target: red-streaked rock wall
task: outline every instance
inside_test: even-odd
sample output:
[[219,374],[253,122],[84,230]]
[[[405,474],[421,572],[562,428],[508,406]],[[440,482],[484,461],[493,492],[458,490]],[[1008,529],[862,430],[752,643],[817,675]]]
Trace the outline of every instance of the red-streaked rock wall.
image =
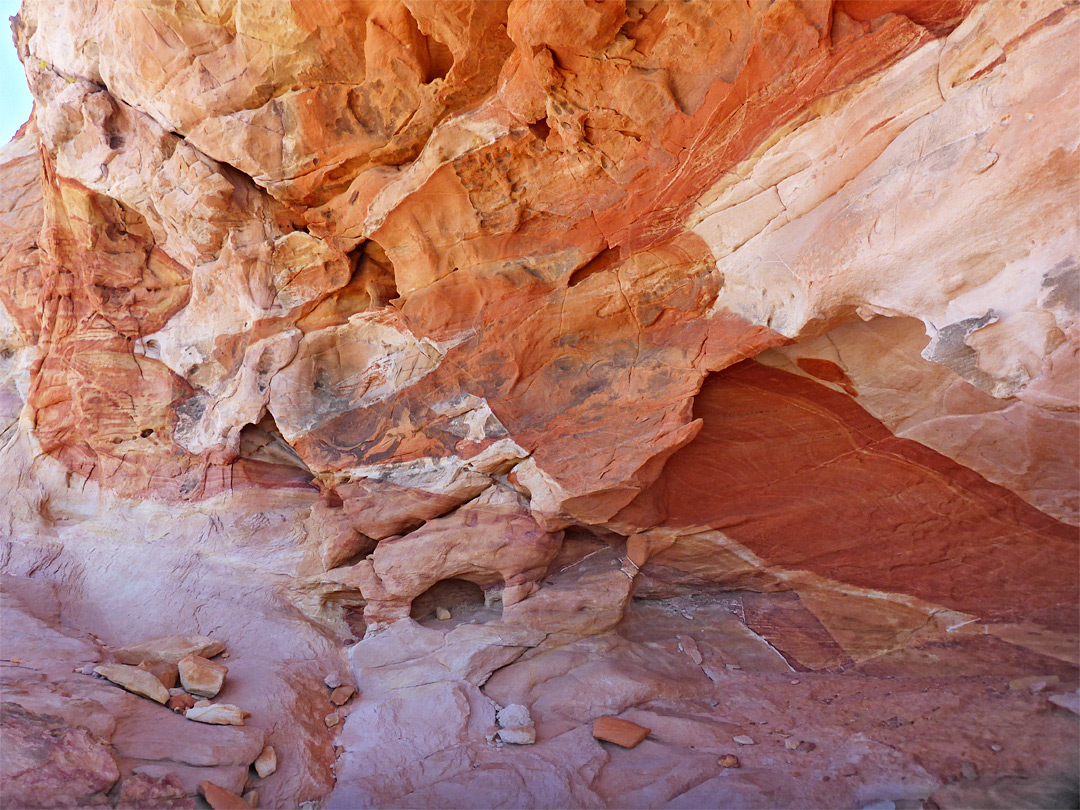
[[[1041,675],[1075,687],[1079,640],[1080,392],[1077,7],[1052,0],[780,0],[739,3],[654,0],[274,0],[268,3],[25,0],[11,27],[36,104],[30,121],[0,153],[0,461],[10,498],[0,517],[5,572],[53,582],[78,630],[135,642],[141,621],[219,629],[254,651],[291,609],[296,623],[282,638],[302,649],[275,681],[260,727],[272,735],[294,711],[323,711],[305,697],[328,650],[344,641],[363,701],[332,750],[337,721],[313,715],[263,798],[273,806],[327,798],[338,806],[464,806],[476,789],[492,803],[657,806],[669,802],[791,804],[798,785],[763,770],[758,795],[712,777],[664,758],[717,730],[650,715],[665,746],[625,772],[580,727],[603,712],[660,712],[659,702],[705,700],[741,667],[766,677],[808,672],[842,692],[847,678]],[[959,767],[927,765],[916,748],[880,741],[858,786],[824,788],[812,801],[836,807],[879,800],[988,803],[1026,800]],[[531,706],[541,741],[508,765],[484,746],[490,699]],[[199,579],[261,593],[252,617]],[[993,728],[1042,752],[1019,709]],[[27,597],[17,606],[53,633],[56,612]],[[874,794],[894,771],[916,786],[910,796]],[[125,608],[142,570],[162,591]],[[517,775],[513,788],[468,775],[506,766]],[[1074,743],[1077,729],[1055,714],[1046,731]],[[1067,763],[1043,755],[1049,794]],[[672,771],[663,789],[628,776]],[[822,777],[850,766],[835,757],[813,772]],[[685,634],[667,627],[675,613],[690,621]],[[557,763],[549,782],[527,775]]]

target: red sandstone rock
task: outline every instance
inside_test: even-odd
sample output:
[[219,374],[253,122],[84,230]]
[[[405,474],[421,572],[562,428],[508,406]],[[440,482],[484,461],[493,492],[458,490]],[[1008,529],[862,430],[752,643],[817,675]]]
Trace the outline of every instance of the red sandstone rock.
[[149,672],[159,679],[164,687],[170,690],[176,687],[179,675],[178,668],[174,665],[166,663],[152,662],[144,660],[137,667]]
[[4,738],[3,774],[5,803],[24,807],[75,806],[105,801],[104,794],[120,778],[116,763],[109,749],[84,728],[68,726],[57,718],[32,714],[15,703],[4,703],[0,717]]
[[194,707],[197,701],[194,697],[185,694],[183,695],[174,695],[170,697],[167,703],[167,707],[174,712],[184,714],[186,710]]
[[355,692],[352,686],[342,685],[333,690],[330,696],[331,702],[337,706],[341,706],[348,702]]
[[[111,660],[95,641],[68,657],[58,628],[81,619],[109,645],[178,627],[219,629],[236,647],[238,703],[266,706],[266,726],[295,729],[263,804],[294,806],[334,786],[321,676],[342,666],[334,639],[366,638],[348,654],[365,693],[332,718],[344,744],[331,803],[342,805],[857,805],[902,780],[905,803],[1054,806],[1053,770],[1074,774],[1075,729],[1025,689],[1012,695],[1019,708],[990,707],[985,694],[1016,678],[1076,685],[1080,338],[1076,289],[1076,8],[1053,0],[1012,4],[958,0],[804,3],[473,2],[296,3],[267,11],[245,5],[24,0],[12,28],[36,104],[32,118],[0,156],[0,465],[9,478],[1,521],[4,568],[61,586],[64,612],[21,612],[10,633],[25,646],[5,670],[24,709],[81,713],[124,757],[174,769],[188,791],[205,767],[236,793],[261,740],[258,729],[195,727],[103,683],[73,685],[71,667]],[[715,758],[750,721],[730,699],[741,689],[778,728],[807,728],[821,744],[797,781],[778,768],[716,774]],[[480,688],[533,711],[544,745],[515,753],[513,779],[487,779],[505,764],[470,746],[491,727],[492,705]],[[630,767],[574,732],[602,708],[648,724],[660,744]],[[113,650],[116,662],[151,669],[222,650],[211,638],[161,637]],[[28,803],[101,801],[105,788],[80,765],[69,785],[50,771]],[[966,723],[1022,742],[1028,756],[986,763],[953,740]],[[911,743],[888,724],[917,707],[931,732]],[[444,589],[457,588],[452,623],[426,619]],[[1040,794],[1021,795],[1023,763],[1040,762]],[[239,754],[199,746],[192,734],[227,735]],[[960,722],[923,694],[975,705]],[[892,713],[856,730],[844,724],[889,701]],[[894,696],[883,676],[932,680]],[[151,732],[145,710],[184,729]],[[254,670],[265,673],[271,696],[255,692]],[[200,762],[180,764],[168,741]],[[976,679],[970,692],[943,672]]]
[[199,782],[199,791],[213,810],[250,810],[251,806],[239,795],[208,781]]
[[112,655],[121,663],[138,665],[141,661],[151,665],[161,663],[176,666],[183,657],[194,655],[211,658],[225,651],[225,645],[208,637],[196,635],[171,635],[151,638],[113,650]]
[[596,739],[614,743],[624,748],[634,748],[649,735],[651,730],[630,721],[618,718],[608,717],[599,718],[593,722],[592,735]]

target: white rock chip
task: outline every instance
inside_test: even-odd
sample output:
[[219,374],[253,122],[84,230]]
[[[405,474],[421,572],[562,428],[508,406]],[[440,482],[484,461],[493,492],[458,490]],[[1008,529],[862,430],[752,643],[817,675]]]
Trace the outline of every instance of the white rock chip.
[[528,710],[525,706],[518,704],[511,704],[497,712],[497,720],[499,727],[498,736],[501,742],[522,745],[533,744],[536,739],[535,727]]
[[532,725],[533,723],[527,708],[520,704],[511,704],[498,711],[497,716],[497,722],[501,728],[505,728],[515,726]]
[[244,712],[236,706],[229,704],[209,704],[207,705],[198,705],[187,710],[185,714],[185,718],[199,722],[220,725],[244,725]]

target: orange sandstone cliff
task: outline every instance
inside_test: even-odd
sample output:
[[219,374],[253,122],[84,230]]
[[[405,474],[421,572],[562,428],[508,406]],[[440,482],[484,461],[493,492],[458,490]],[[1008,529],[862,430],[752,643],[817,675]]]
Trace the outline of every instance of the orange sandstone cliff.
[[[24,0],[11,28],[35,102],[32,118],[0,152],[0,428],[4,807],[194,807],[210,783],[270,807],[1049,807],[1076,801],[1080,485],[1078,213],[1080,7],[1056,0],[511,0]],[[199,723],[89,674],[125,645],[168,634],[211,635],[229,648],[222,701],[251,713],[242,726]],[[592,738],[592,721],[617,716],[651,731],[631,749]],[[500,708],[525,706],[535,743],[506,742]],[[247,768],[269,744],[278,768],[264,777]]]

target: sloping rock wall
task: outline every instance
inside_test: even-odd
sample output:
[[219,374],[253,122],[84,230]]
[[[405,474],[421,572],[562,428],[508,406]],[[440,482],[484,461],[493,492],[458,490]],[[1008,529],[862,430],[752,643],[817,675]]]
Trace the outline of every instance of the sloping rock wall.
[[[817,704],[830,689],[859,705],[922,713],[928,748],[880,737],[878,722],[846,737],[839,711],[814,730],[831,751],[807,772],[844,777],[806,801],[819,805],[1025,802],[1024,757],[1041,761],[1032,797],[1069,793],[1076,718],[1026,692],[1006,709],[963,679],[1033,677],[1065,694],[1077,681],[1080,583],[1080,371],[1076,5],[1048,0],[664,2],[660,0],[427,0],[246,3],[25,0],[11,27],[35,102],[32,118],[0,153],[0,472],[8,495],[0,520],[13,612],[45,665],[4,695],[70,692],[68,635],[95,655],[91,632],[113,646],[171,630],[223,634],[267,680],[243,682],[255,729],[270,738],[302,718],[263,792],[263,805],[428,806],[787,805],[806,798],[776,756],[716,779],[716,759],[751,716],[716,716],[725,695]],[[76,710],[26,699],[11,714],[15,735],[40,726],[97,768],[82,794],[115,804],[135,769],[124,734],[100,722],[87,742]],[[924,686],[975,705],[995,738],[1015,738],[1018,759],[999,771],[950,740],[917,691]],[[636,754],[598,747],[581,724],[621,711],[657,732]],[[496,703],[530,706],[541,742],[515,752],[486,739]],[[321,677],[350,669],[361,694],[348,721],[326,702]],[[189,793],[199,764],[162,748]],[[222,763],[224,784],[244,788],[241,760]],[[877,678],[911,677],[893,699]],[[384,661],[383,638],[400,639],[399,658]],[[686,756],[705,737],[709,763]]]

